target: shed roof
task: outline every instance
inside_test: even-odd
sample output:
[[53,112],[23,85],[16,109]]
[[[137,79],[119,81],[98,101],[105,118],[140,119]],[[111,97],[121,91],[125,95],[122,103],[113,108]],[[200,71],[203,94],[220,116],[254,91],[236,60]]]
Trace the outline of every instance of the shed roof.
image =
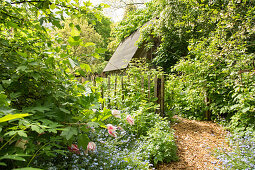
[[124,69],[127,68],[128,65],[130,61],[137,51],[138,50],[138,46],[136,45],[136,41],[137,41],[140,35],[140,34],[139,30],[137,30],[128,37],[124,39],[120,45],[119,45],[103,71],[103,72],[107,72],[111,71]]

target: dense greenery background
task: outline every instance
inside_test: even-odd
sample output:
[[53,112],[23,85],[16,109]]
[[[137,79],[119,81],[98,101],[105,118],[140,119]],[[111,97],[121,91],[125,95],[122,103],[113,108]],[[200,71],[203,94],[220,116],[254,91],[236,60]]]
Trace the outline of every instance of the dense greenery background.
[[[136,11],[132,13],[116,27],[115,32],[117,42],[122,40],[135,30],[141,27],[142,35],[138,44],[146,44],[148,49],[157,48],[154,54],[153,65],[160,66],[169,74],[168,89],[168,108],[175,113],[180,113],[188,117],[195,117],[201,119],[205,119],[205,113],[209,113],[209,118],[213,119],[226,118],[231,121],[231,128],[239,127],[243,130],[248,127],[254,128],[254,68],[255,37],[254,28],[254,1],[243,1],[227,0],[211,1],[164,0],[155,2],[148,3],[146,9]],[[160,44],[158,45],[157,39],[160,39]]]
[[[86,76],[92,72],[100,73],[111,54],[122,40],[139,28],[142,34],[137,45],[145,45],[147,50],[153,49],[154,55],[151,65],[146,70],[148,75],[151,67],[161,66],[168,75],[168,80],[166,84],[166,105],[169,118],[176,113],[187,117],[200,119],[227,120],[227,125],[231,131],[241,132],[241,136],[248,132],[254,136],[255,106],[254,100],[255,84],[254,70],[255,32],[255,2],[251,0],[242,1],[236,0],[221,0],[211,1],[189,0],[162,0],[149,2],[144,9],[128,8],[124,19],[119,23],[115,23],[111,32],[111,21],[100,12],[106,5],[102,4],[97,7],[92,7],[91,3],[65,0],[26,1],[14,0],[5,0],[0,2],[0,129],[0,166],[6,166],[10,169],[21,167],[32,166],[44,168],[43,161],[52,163],[48,166],[72,167],[79,161],[85,162],[75,154],[70,155],[67,146],[76,143],[80,149],[86,150],[89,140],[97,141],[99,151],[106,151],[102,155],[122,151],[119,157],[114,158],[114,154],[110,155],[108,160],[112,160],[118,163],[115,168],[138,168],[140,164],[148,168],[151,162],[155,165],[159,162],[177,160],[172,130],[167,133],[168,124],[166,120],[153,113],[158,106],[150,103],[144,103],[143,96],[138,96],[134,94],[122,106],[118,99],[113,100],[118,108],[123,108],[123,120],[128,111],[134,118],[138,125],[130,128],[123,121],[113,118],[109,109],[99,110],[103,100],[96,88],[89,88],[88,84],[77,81],[77,77]],[[107,136],[100,136],[105,129],[107,123],[120,124],[128,129],[123,135],[113,140]],[[104,165],[94,160],[102,159],[92,154],[87,160],[93,160],[94,164],[84,163],[82,167],[99,167]],[[134,150],[144,152],[135,160],[130,157],[124,160],[125,155],[138,154]],[[130,67],[129,74],[134,75],[142,70]],[[168,155],[164,154],[165,147],[171,148]],[[67,155],[69,163],[60,165],[65,160]],[[130,85],[130,89],[133,93],[137,88]],[[107,141],[105,145],[100,143]]]

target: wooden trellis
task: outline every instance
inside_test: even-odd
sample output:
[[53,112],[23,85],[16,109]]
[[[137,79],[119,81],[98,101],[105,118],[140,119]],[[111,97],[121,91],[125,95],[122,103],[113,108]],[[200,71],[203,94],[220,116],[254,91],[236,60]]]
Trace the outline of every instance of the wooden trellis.
[[[116,76],[112,75],[105,78],[103,78],[104,84],[107,86],[104,88],[101,86],[100,88],[100,83],[96,83],[95,79],[97,78],[94,76],[92,76],[88,79],[93,82],[91,83],[95,86],[98,86],[100,91],[101,97],[102,98],[107,100],[104,101],[106,102],[101,104],[102,110],[104,107],[111,108],[112,108],[111,103],[111,97],[116,97],[117,95],[121,96],[121,100],[124,101],[125,97],[124,93],[128,93],[127,91],[130,84],[130,83],[134,83],[139,84],[139,87],[137,87],[137,90],[146,96],[145,99],[149,100],[147,101],[152,101],[152,98],[158,98],[155,102],[159,104],[160,105],[159,110],[155,111],[158,113],[162,116],[164,116],[164,102],[165,98],[164,89],[164,76],[162,75],[158,75],[154,76],[148,75],[148,77],[141,76],[139,79],[137,77],[125,76]],[[110,91],[113,96],[109,95]],[[133,82],[131,80],[132,78]]]

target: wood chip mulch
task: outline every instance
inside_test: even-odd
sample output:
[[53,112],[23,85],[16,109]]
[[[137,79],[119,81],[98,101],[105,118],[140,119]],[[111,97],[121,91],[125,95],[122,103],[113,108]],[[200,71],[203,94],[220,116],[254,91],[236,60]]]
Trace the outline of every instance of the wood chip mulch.
[[178,147],[178,151],[179,161],[166,164],[159,165],[157,169],[162,170],[180,169],[181,170],[194,170],[198,169],[200,170],[215,169],[221,163],[213,156],[216,148],[228,148],[227,138],[226,140],[227,133],[222,127],[217,124],[210,121],[204,121],[190,120],[176,116],[173,117],[178,120],[172,127],[175,131],[175,137],[176,143]]

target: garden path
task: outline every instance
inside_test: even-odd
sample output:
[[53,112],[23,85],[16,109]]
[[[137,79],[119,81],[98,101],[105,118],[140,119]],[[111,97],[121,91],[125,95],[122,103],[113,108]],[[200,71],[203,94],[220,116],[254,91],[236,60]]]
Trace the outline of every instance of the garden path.
[[210,121],[205,121],[189,120],[178,116],[174,116],[176,123],[172,127],[175,131],[175,137],[178,148],[178,155],[180,160],[176,162],[172,162],[168,164],[161,165],[156,169],[165,170],[177,169],[194,170],[198,169],[201,170],[215,169],[220,163],[213,155],[215,149],[219,147],[223,148],[227,148],[228,144],[226,138],[227,133],[222,127],[217,124]]

